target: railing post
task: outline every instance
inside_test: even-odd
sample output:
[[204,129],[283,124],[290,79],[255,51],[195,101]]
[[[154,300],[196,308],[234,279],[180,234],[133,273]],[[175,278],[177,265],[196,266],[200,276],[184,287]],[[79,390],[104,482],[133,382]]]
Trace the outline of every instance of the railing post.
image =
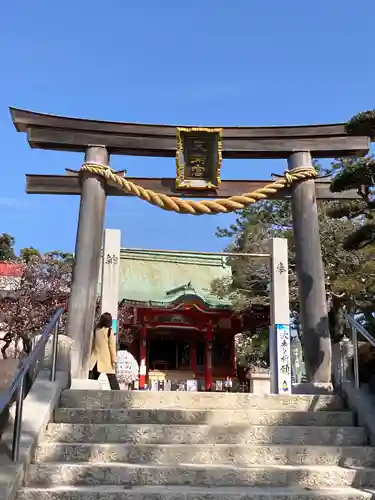
[[358,349],[358,339],[357,330],[354,324],[351,324],[352,337],[353,351],[353,362],[354,382],[355,388],[359,388],[360,384],[359,383],[359,370]]
[[24,374],[20,380],[20,381],[17,393],[16,410],[14,426],[13,435],[12,454],[12,458],[13,462],[17,462],[19,458],[20,441],[22,428],[22,420],[23,406],[24,394],[25,378]]
[[58,335],[61,318],[61,316],[60,316],[55,325],[53,331],[53,336],[52,355],[51,370],[50,377],[50,381],[54,382],[56,379],[56,368],[57,364],[58,346]]
[[341,394],[343,394],[343,391],[344,383],[346,380],[346,376],[345,361],[346,361],[345,357],[347,350],[344,346],[345,338],[344,336],[344,339],[339,343],[340,353],[339,375],[339,379],[337,382],[339,385]]

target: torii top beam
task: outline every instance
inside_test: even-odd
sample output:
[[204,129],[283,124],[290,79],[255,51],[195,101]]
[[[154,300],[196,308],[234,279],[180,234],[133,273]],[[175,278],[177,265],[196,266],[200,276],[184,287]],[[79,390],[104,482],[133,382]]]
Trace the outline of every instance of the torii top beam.
[[[105,146],[110,154],[164,157],[174,157],[176,153],[176,126],[113,122],[74,118],[43,114],[11,107],[10,112],[17,131],[27,133],[29,143],[32,148],[79,152],[84,152],[88,146],[93,144]],[[287,158],[294,150],[309,150],[314,158],[330,158],[366,154],[370,147],[370,138],[363,136],[351,136],[346,133],[344,123],[319,125],[266,127],[222,127],[223,147],[223,158],[252,159]]]

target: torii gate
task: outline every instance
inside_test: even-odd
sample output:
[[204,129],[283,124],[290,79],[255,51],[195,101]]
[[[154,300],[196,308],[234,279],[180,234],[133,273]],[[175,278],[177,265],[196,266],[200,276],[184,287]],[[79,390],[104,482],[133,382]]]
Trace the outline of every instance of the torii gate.
[[[226,212],[247,204],[256,189],[257,199],[291,197],[296,256],[296,263],[301,309],[301,324],[304,335],[306,369],[311,381],[327,383],[330,379],[330,346],[323,264],[322,260],[316,199],[357,199],[357,194],[353,192],[334,194],[329,191],[329,180],[320,179],[315,183],[311,158],[331,158],[366,154],[369,150],[370,140],[368,136],[351,136],[346,133],[344,124],[277,127],[182,128],[173,126],[124,123],[68,118],[11,108],[11,115],[17,131],[26,132],[30,146],[36,148],[85,153],[85,165],[81,172],[68,170],[65,175],[27,175],[27,193],[38,194],[81,195],[81,200],[75,254],[75,264],[69,306],[68,333],[74,340],[74,350],[72,358],[72,378],[87,378],[96,299],[106,201],[106,195],[136,195],[163,208],[184,213]],[[277,189],[268,181],[220,181],[221,157],[235,159],[259,159],[282,158],[287,159],[290,180],[299,182],[288,183],[288,176],[276,182]],[[177,169],[176,178],[123,178],[123,171],[116,174],[107,169],[110,154],[168,157],[176,157]],[[217,199],[219,203],[196,202],[182,203],[185,198]],[[128,186],[133,183],[137,184],[134,189]],[[121,191],[119,187],[131,192]]]

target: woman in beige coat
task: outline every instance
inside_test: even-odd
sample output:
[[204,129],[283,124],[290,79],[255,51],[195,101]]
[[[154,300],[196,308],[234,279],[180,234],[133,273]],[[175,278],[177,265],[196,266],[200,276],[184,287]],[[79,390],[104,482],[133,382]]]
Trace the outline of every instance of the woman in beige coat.
[[110,313],[104,313],[100,318],[98,325],[95,329],[94,334],[90,365],[89,379],[97,380],[101,373],[106,373],[110,386],[112,390],[121,390],[116,375],[116,359],[117,357],[115,337],[112,328],[112,317]]

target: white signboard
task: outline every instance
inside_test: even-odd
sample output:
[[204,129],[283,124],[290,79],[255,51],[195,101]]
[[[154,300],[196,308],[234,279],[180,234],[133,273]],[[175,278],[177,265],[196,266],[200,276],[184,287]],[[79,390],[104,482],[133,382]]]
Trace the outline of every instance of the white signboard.
[[[271,279],[270,294],[271,303],[270,312],[270,357],[271,379],[271,393],[276,394],[291,393],[291,374],[285,373],[285,376],[281,376],[281,366],[283,366],[283,370],[287,370],[285,357],[287,351],[289,357],[288,365],[290,368],[290,337],[289,324],[290,320],[289,301],[288,254],[287,240],[283,238],[273,238],[270,243],[270,275]],[[283,364],[281,365],[281,359],[283,359]]]
[[117,324],[117,319],[119,295],[120,248],[121,244],[121,232],[118,230],[114,230],[106,229],[104,232],[104,239],[102,259],[101,297],[101,315],[105,312],[111,313],[113,320],[112,328],[115,335],[117,334],[118,325]]
[[286,325],[276,324],[277,346],[277,353],[278,383],[278,394],[292,394],[291,359],[291,349],[290,326]]

